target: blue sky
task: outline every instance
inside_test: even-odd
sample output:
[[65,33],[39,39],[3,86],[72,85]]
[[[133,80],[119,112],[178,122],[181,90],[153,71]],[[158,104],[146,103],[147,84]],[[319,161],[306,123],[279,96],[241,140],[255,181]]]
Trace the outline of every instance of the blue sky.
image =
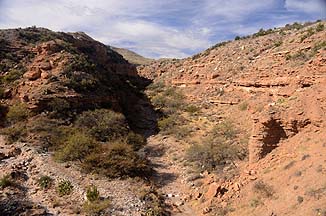
[[255,32],[262,28],[269,28],[283,26],[288,23],[310,21],[321,19],[326,19],[326,0],[192,0],[168,0],[162,1],[152,0],[33,0],[0,0],[0,29],[32,26],[45,27],[57,31],[83,31],[103,43],[132,50],[144,56],[153,58],[170,57],[180,58],[189,56],[205,49],[221,41],[232,39],[237,35],[247,35]]

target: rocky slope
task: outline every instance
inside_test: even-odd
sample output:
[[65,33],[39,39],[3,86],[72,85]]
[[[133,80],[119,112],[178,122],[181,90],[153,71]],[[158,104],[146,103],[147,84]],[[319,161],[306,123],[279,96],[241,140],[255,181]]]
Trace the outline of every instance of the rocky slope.
[[[226,120],[233,122],[241,130],[240,135],[244,140],[248,136],[247,146],[248,152],[247,160],[237,161],[221,170],[217,170],[202,172],[189,188],[189,197],[185,198],[194,210],[203,209],[195,214],[228,215],[325,215],[325,191],[325,137],[324,137],[326,113],[326,59],[325,22],[296,24],[268,31],[261,31],[252,36],[229,42],[221,43],[188,59],[155,62],[148,66],[137,67],[140,75],[154,80],[154,82],[176,87],[183,92],[191,103],[201,108],[197,120],[192,119],[188,127],[194,127],[203,133],[192,132],[186,140],[188,148],[198,141],[198,136],[208,136],[209,127],[222,124]],[[184,153],[179,153],[177,157],[184,157]]]
[[[151,81],[139,77],[134,66],[113,50],[82,33],[69,33],[53,32],[46,29],[33,27],[24,29],[0,30],[0,85],[1,115],[0,164],[1,168],[0,185],[0,215],[67,215],[99,213],[122,215],[139,215],[147,210],[146,204],[137,193],[148,184],[145,177],[150,170],[146,157],[137,152],[145,143],[143,136],[149,136],[157,131],[156,115],[149,101],[142,91]],[[93,202],[84,199],[89,185],[95,185],[101,197],[93,193],[97,199]],[[141,178],[139,185],[125,179],[129,176]],[[123,180],[109,181],[107,177],[123,177]]]
[[131,63],[137,65],[149,65],[150,63],[154,61],[154,59],[152,59],[146,58],[134,52],[127,49],[114,47],[111,47],[111,49],[112,49],[121,55],[127,60]]

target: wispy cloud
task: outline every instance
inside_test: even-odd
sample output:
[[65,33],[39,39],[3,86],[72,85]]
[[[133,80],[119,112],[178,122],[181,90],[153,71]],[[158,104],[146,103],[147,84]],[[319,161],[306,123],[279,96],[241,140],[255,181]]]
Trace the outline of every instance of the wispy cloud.
[[194,0],[183,1],[179,0],[168,0],[164,1],[146,0],[61,0],[54,1],[46,0],[0,0],[0,28],[8,28],[25,27],[34,25],[48,28],[57,31],[84,31],[101,42],[115,46],[128,48],[145,56],[157,58],[164,57],[183,57],[188,56],[206,48],[221,40],[232,39],[236,35],[243,35],[255,32],[262,27],[266,28],[283,25],[291,22],[312,20],[325,18],[326,4],[324,0],[272,0],[260,1],[238,0],[204,0],[200,1]]

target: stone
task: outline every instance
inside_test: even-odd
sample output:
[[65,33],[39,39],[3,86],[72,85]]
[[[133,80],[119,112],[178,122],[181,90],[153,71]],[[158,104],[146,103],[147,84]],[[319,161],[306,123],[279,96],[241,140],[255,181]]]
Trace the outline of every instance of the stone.
[[205,198],[209,200],[212,199],[217,196],[217,195],[221,189],[221,186],[220,185],[216,183],[212,183],[209,187],[209,188],[205,195]]
[[8,157],[15,157],[22,153],[22,150],[20,148],[14,147],[10,149],[8,153]]
[[206,207],[204,209],[203,207],[202,213],[205,214],[209,214],[207,213],[211,212],[211,208],[207,207]]
[[195,199],[199,199],[202,195],[202,193],[201,193],[197,191],[198,192],[196,192],[191,196]]
[[40,78],[41,76],[41,70],[38,68],[32,68],[32,70],[24,74],[24,77],[28,79],[29,80],[36,80]]
[[236,191],[240,191],[240,185],[241,187],[240,183],[236,182],[234,185],[234,188],[232,188]]

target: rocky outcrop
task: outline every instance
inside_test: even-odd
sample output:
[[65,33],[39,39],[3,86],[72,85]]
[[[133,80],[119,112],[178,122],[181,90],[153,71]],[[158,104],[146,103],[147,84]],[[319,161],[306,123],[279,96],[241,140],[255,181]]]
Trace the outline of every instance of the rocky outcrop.
[[270,113],[272,114],[262,115],[257,116],[252,120],[254,121],[252,133],[249,144],[249,162],[252,163],[256,162],[264,157],[271,152],[280,145],[281,145],[282,141],[291,137],[298,133],[300,130],[312,122],[308,119],[304,119],[300,118],[296,119],[282,118],[279,113]]

